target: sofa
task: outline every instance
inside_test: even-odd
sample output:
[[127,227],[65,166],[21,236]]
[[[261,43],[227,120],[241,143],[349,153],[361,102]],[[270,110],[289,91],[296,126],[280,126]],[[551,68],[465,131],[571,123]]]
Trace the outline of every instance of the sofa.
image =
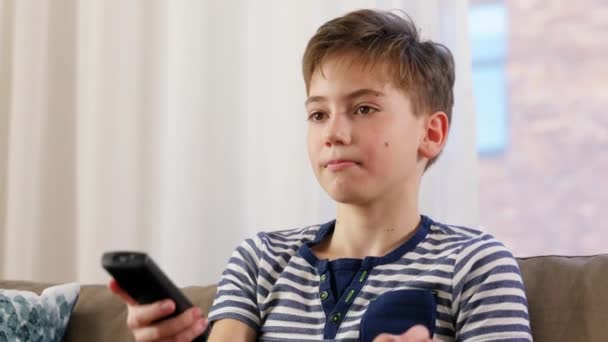
[[[563,256],[547,256],[524,258],[518,258],[528,298],[531,323],[534,340],[538,342],[574,341],[597,342],[608,342],[608,295],[603,292],[608,288],[608,254],[606,255],[567,257]],[[103,285],[82,285],[79,298],[73,312],[64,338],[65,342],[85,341],[89,342],[106,341],[133,341],[132,337],[126,326],[126,306]],[[188,287],[184,289],[186,295],[206,313],[211,306],[216,289],[216,285]],[[21,281],[0,281],[0,288],[28,290],[39,293],[50,284]]]

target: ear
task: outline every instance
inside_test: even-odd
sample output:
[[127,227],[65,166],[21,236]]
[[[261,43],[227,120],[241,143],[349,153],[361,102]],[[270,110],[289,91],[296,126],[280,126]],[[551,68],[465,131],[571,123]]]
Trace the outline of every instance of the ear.
[[420,156],[429,159],[434,158],[440,154],[444,147],[447,137],[449,129],[449,121],[446,113],[442,112],[436,112],[429,115],[425,118],[422,137],[419,147]]

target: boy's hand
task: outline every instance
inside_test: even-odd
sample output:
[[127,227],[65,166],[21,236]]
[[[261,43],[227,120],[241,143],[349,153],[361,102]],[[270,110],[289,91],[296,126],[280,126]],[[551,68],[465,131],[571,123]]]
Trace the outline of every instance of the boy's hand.
[[139,305],[123,290],[113,278],[108,285],[109,289],[120,297],[127,304],[128,310],[127,325],[132,332],[136,341],[191,341],[205,331],[208,325],[208,320],[202,316],[200,308],[196,307],[191,308],[176,317],[153,324],[151,323],[171,314],[175,309],[175,303],[170,300],[164,300],[149,304],[143,305]]
[[379,335],[375,338],[373,342],[430,342],[439,341],[430,338],[430,334],[427,328],[421,325],[416,325],[405,332],[404,334],[400,335],[383,334]]

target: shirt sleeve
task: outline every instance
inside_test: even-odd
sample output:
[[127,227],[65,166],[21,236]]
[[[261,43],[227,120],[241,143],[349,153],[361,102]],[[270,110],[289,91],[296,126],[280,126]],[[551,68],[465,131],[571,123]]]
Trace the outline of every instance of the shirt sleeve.
[[499,242],[490,235],[486,234],[463,246],[456,259],[453,283],[453,310],[455,318],[456,341],[476,342],[481,341],[532,341],[527,305],[523,282],[517,262],[510,252]]
[[259,262],[261,258],[259,245],[260,239],[256,237],[255,239],[248,239],[239,245],[232,254],[218,284],[218,289],[212,306],[209,313],[209,321],[212,323],[221,319],[228,318],[234,319],[242,322],[248,325],[257,331],[261,323],[259,308],[257,302],[257,279],[259,267]]

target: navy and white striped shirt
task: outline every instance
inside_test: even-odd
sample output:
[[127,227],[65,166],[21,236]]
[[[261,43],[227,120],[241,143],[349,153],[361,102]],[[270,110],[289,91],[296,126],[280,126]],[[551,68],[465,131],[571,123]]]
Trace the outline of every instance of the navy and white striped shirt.
[[225,317],[242,321],[257,330],[259,341],[370,341],[380,332],[401,333],[414,324],[424,324],[434,332],[434,337],[446,341],[532,341],[525,293],[518,265],[510,252],[491,235],[472,229],[440,224],[424,216],[414,236],[392,252],[382,257],[368,257],[362,260],[344,259],[338,262],[355,264],[354,275],[338,299],[332,288],[330,261],[317,259],[310,248],[334,231],[335,220],[324,224],[297,229],[257,234],[255,238],[245,240],[234,252],[219,282],[217,294],[209,315],[211,323]]

